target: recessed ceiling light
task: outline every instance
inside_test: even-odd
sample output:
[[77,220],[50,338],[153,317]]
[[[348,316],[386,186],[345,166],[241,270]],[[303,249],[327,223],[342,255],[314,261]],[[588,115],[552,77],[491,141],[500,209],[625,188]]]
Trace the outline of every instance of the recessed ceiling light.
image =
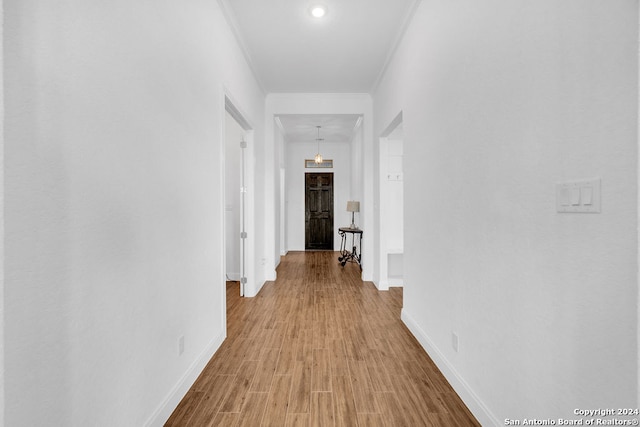
[[310,10],[312,15],[316,18],[321,18],[325,16],[327,12],[327,7],[323,5],[314,5],[316,6],[312,6]]

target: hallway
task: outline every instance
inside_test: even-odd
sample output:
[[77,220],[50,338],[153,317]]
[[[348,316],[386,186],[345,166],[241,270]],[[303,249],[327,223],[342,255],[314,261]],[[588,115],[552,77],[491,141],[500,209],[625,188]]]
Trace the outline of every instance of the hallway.
[[237,283],[227,282],[228,336],[167,422],[166,426],[415,426],[462,426],[479,425],[427,355],[400,320],[403,288],[392,288],[387,292],[380,292],[369,282],[361,282],[358,268],[353,263],[340,268],[336,252],[290,252],[279,265],[277,281],[267,283],[255,298],[239,298]]

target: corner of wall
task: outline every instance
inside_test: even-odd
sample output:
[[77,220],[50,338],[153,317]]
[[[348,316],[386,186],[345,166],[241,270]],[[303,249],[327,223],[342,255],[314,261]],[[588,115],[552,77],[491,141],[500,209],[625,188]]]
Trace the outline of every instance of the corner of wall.
[[274,266],[272,269],[266,268],[264,273],[265,281],[275,281],[277,277],[277,274]]
[[388,291],[389,289],[389,285],[388,281],[384,280],[372,280],[372,282],[376,287],[379,291]]
[[257,283],[254,284],[248,283],[244,291],[244,297],[252,298],[253,297],[257,296],[257,295],[262,288],[266,282],[267,281],[260,281],[259,284]]

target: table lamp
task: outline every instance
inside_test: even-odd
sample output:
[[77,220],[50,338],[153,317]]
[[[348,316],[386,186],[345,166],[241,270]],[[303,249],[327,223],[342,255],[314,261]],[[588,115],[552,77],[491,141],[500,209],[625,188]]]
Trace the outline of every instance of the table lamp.
[[352,213],[352,222],[350,226],[351,229],[356,229],[357,227],[355,224],[354,220],[354,216],[355,212],[359,212],[360,205],[359,201],[348,201],[347,204],[347,211]]

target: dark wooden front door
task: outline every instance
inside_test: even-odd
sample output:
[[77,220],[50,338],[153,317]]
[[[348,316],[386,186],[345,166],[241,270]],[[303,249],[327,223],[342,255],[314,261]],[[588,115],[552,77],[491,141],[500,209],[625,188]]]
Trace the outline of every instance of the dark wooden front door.
[[333,173],[306,173],[305,178],[305,249],[310,250],[333,250]]

